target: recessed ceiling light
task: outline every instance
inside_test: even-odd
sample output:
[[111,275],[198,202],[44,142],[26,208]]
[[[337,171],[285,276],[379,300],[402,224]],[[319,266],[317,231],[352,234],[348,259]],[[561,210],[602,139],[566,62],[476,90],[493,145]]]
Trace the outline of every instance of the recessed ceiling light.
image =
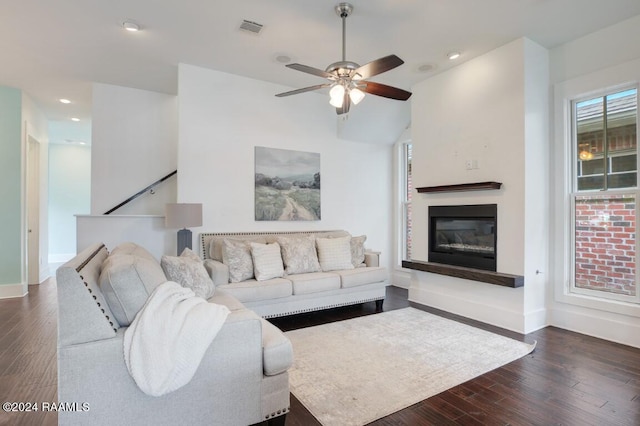
[[79,118],[73,117],[70,119],[75,122],[79,122],[80,120]]
[[64,104],[70,104],[71,102],[70,100],[63,98],[59,99],[60,102]]
[[285,63],[290,63],[292,59],[291,58],[290,56],[282,54],[275,56],[275,60],[280,63],[287,64]]
[[420,65],[416,68],[418,72],[423,73],[427,73],[432,71],[436,69],[438,67],[434,64],[430,63],[426,63]]
[[136,23],[132,21],[127,20],[122,23],[122,27],[126,30],[132,32],[136,32],[140,30],[140,26]]
[[447,54],[448,59],[453,60],[454,60],[460,57],[460,52],[455,51]]

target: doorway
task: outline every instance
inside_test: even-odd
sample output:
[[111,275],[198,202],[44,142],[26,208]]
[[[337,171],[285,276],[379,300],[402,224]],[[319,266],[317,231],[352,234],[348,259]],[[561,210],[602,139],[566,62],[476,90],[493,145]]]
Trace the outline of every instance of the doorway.
[[27,246],[26,250],[27,256],[27,284],[40,284],[40,268],[42,261],[40,254],[40,142],[28,134],[27,139],[27,159],[26,182],[26,202],[27,232],[26,240]]

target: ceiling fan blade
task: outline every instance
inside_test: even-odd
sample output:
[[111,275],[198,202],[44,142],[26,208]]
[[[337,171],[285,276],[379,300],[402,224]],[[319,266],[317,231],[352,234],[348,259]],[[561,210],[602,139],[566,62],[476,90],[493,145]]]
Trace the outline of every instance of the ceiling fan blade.
[[361,80],[386,72],[401,65],[405,62],[396,55],[390,55],[370,62],[356,69],[351,75],[354,80]]
[[411,97],[412,93],[401,89],[379,83],[371,82],[367,81],[362,84],[359,83],[358,86],[361,90],[367,93],[375,95],[392,99],[405,101]]
[[348,113],[350,108],[351,102],[350,98],[347,92],[345,92],[342,106],[338,108],[336,108],[336,113],[339,115],[346,114]]
[[279,97],[283,97],[302,93],[329,87],[331,86],[331,83],[324,83],[326,84],[322,84],[303,88],[290,91],[277,94],[275,96]]
[[287,63],[286,67],[296,70],[314,75],[332,80],[336,79],[336,76],[323,70],[308,66],[296,63],[288,64]]

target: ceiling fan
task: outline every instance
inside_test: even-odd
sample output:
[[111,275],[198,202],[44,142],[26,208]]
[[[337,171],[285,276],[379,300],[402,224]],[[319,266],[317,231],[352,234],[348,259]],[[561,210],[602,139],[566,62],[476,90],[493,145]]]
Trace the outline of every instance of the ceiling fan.
[[336,13],[342,20],[342,60],[331,64],[324,70],[296,63],[285,65],[289,68],[328,79],[330,82],[276,94],[278,98],[330,87],[330,104],[335,107],[338,115],[349,113],[351,103],[358,104],[364,97],[366,93],[392,99],[406,101],[413,93],[401,89],[379,83],[368,81],[366,79],[390,70],[402,65],[404,61],[394,54],[380,58],[361,66],[354,62],[346,60],[346,18],[353,12],[353,6],[348,3],[339,3],[335,8]]

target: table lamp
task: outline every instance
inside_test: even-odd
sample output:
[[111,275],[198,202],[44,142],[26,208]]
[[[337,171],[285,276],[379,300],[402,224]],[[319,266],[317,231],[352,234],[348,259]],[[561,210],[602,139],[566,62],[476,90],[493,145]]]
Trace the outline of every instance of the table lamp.
[[202,226],[202,204],[198,203],[167,203],[165,211],[165,226],[168,228],[176,228],[180,229],[177,234],[177,254],[180,255],[185,248],[192,249],[192,233],[187,227],[197,227]]

